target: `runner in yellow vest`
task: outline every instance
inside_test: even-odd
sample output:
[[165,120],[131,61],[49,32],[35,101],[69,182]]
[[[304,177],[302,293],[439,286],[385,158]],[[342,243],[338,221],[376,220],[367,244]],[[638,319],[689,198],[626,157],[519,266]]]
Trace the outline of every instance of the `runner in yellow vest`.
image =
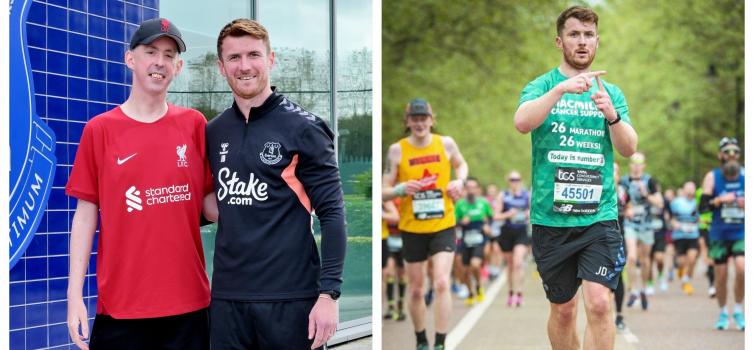
[[[435,338],[434,349],[444,349],[444,340],[449,328],[449,318],[451,311],[451,300],[449,279],[455,248],[455,219],[453,201],[460,196],[468,171],[468,167],[454,140],[450,137],[433,134],[431,130],[435,120],[430,104],[424,99],[412,99],[407,106],[404,118],[410,135],[391,145],[388,151],[386,167],[383,177],[383,200],[402,197],[399,207],[400,218],[399,227],[403,241],[403,256],[406,262],[409,282],[409,309],[416,333],[417,349],[429,349],[425,328],[426,307],[422,295],[426,262],[430,256],[433,265],[432,278],[436,301],[435,310]],[[455,180],[451,180],[451,167],[455,174]]]

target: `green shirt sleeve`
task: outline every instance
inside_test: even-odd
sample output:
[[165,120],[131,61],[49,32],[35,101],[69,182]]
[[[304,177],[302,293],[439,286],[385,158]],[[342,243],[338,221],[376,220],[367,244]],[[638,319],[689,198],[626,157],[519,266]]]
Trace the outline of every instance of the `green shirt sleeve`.
[[622,120],[630,125],[631,125],[629,109],[624,95],[621,89],[615,85],[609,84],[611,85],[605,87],[612,101],[613,105],[615,109],[620,115]]
[[542,83],[541,79],[536,79],[536,80],[529,82],[524,88],[521,93],[518,105],[519,106],[524,103],[538,98],[545,94],[546,92],[545,84]]

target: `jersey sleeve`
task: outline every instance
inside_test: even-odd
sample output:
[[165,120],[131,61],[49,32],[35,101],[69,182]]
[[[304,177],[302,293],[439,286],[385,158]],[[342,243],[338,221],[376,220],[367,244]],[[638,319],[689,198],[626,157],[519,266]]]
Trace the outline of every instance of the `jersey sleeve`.
[[485,217],[486,217],[491,221],[493,218],[494,214],[491,206],[489,202],[485,201],[484,203],[485,211]]
[[91,202],[95,204],[99,205],[99,193],[98,189],[99,179],[99,166],[96,155],[95,148],[96,141],[94,124],[91,121],[85,125],[75,158],[69,179],[65,189],[66,195]]
[[628,123],[629,125],[631,124],[629,108],[624,94],[620,88],[612,84],[612,89],[607,90],[612,102],[615,109],[620,115],[622,121]]
[[538,98],[545,94],[548,90],[543,78],[539,78],[528,83],[521,92],[519,101],[518,106],[524,103]]
[[320,222],[322,235],[321,241],[322,265],[320,280],[320,291],[326,291],[333,290],[340,291],[342,280],[343,265],[345,257],[346,241],[344,200],[334,146],[334,136],[332,132],[321,119],[317,120],[302,127],[297,138],[300,165],[296,171],[296,176],[302,183],[305,191]]

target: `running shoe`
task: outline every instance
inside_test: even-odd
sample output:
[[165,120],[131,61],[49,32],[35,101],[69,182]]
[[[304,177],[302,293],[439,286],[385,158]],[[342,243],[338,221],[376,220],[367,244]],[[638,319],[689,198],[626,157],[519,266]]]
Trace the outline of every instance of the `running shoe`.
[[393,319],[395,321],[404,321],[406,318],[406,314],[402,311],[398,312],[395,312],[393,316],[394,316]]
[[394,311],[393,311],[391,307],[383,316],[385,320],[388,320],[393,318]]
[[517,295],[516,298],[516,302],[515,300],[516,307],[521,307],[523,304],[523,296],[521,295]]
[[458,295],[460,291],[460,287],[456,283],[452,283],[451,288],[452,294],[457,295]]
[[425,303],[426,306],[432,305],[431,304],[434,298],[433,291],[433,289],[429,289],[425,295],[424,297]]
[[742,331],[746,330],[745,329],[745,319],[744,315],[740,312],[734,312],[733,314],[733,318],[736,325],[736,329]]
[[651,283],[650,286],[649,284],[645,290],[645,293],[649,296],[651,296],[655,294],[655,290],[653,285]]
[[662,279],[660,283],[660,290],[664,292],[667,291],[668,288],[668,284],[666,279]]
[[641,309],[646,311],[648,308],[648,300],[647,296],[644,292],[640,292],[641,306],[643,308]]
[[721,330],[727,330],[729,326],[729,323],[728,314],[724,312],[720,312],[719,318],[715,326],[716,329]]
[[615,323],[616,325],[616,329],[619,331],[621,331],[625,329],[625,324],[623,321],[623,317],[622,315],[618,315],[617,314]]
[[478,303],[480,303],[485,300],[483,299],[485,298],[484,289],[481,287],[479,287],[477,293],[476,302]]
[[469,295],[469,291],[465,284],[464,286],[463,284],[459,286],[459,291],[457,295],[458,298],[461,299],[466,299]]
[[629,298],[626,305],[628,308],[633,307],[638,298],[638,295],[635,293],[630,293]]
[[474,305],[475,303],[475,298],[470,296],[471,297],[466,298],[464,304],[469,307]]
[[684,282],[682,286],[682,291],[688,295],[692,295],[694,291],[694,289],[692,285],[688,282]]
[[715,298],[716,296],[716,288],[714,286],[710,286],[708,289],[708,294],[710,298]]
[[515,303],[515,295],[513,294],[509,294],[507,302],[507,306],[510,307]]
[[416,345],[416,350],[429,350],[429,346],[428,343],[420,343]]
[[434,350],[443,350],[445,349],[444,345],[435,345],[434,348]]

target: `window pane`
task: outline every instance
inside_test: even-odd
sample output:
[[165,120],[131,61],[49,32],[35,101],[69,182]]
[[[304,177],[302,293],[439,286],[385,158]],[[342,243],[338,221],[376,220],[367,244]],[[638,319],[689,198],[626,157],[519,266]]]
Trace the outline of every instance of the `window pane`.
[[285,0],[268,0],[258,2],[259,20],[268,30],[272,47],[275,52],[275,65],[272,70],[271,83],[296,103],[331,124],[330,97],[329,2],[325,0],[309,0],[305,1]]
[[173,81],[169,90],[168,99],[171,103],[200,110],[209,120],[232,104],[232,96],[224,78],[220,74],[217,67],[217,56],[216,41],[221,28],[233,19],[251,16],[251,1],[239,0],[220,0],[211,2],[195,0],[161,0],[160,5],[160,16],[166,18],[175,23],[179,29],[186,44],[187,51],[181,54],[184,64],[182,71]]
[[344,274],[343,297],[341,304],[341,317],[343,321],[370,316],[372,311],[371,248],[372,242],[371,219],[372,160],[371,156],[372,124],[372,52],[371,37],[372,7],[371,0],[337,1],[336,16],[337,91],[338,147],[339,163],[346,203],[348,223],[348,251]]

